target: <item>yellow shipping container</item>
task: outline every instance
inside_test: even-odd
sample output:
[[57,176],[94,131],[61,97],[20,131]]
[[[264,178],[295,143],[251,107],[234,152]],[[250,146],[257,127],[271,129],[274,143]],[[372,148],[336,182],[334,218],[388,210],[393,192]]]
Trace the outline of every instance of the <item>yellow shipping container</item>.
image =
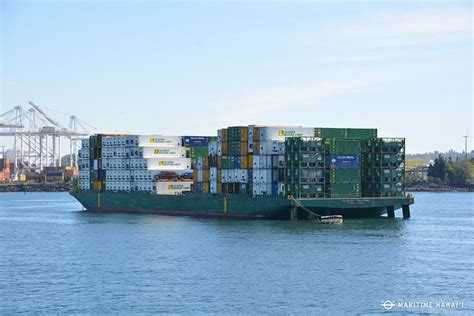
[[217,193],[221,194],[222,192],[222,183],[217,183]]
[[227,141],[224,142],[223,140],[222,145],[222,155],[227,155],[228,150]]
[[220,183],[221,181],[222,174],[222,170],[220,169],[218,169],[217,172],[217,182]]
[[242,156],[244,156],[248,154],[248,144],[247,142],[243,142],[241,143],[240,154]]
[[193,170],[193,180],[197,182],[198,176],[198,170],[199,169],[195,168]]
[[245,154],[245,156],[241,156],[240,165],[240,169],[248,169],[248,158]]
[[209,169],[209,161],[208,157],[202,157],[202,169]]
[[247,165],[249,169],[253,168],[253,155],[248,155],[247,158],[248,156],[248,161]]
[[253,146],[254,148],[253,147],[253,152],[255,155],[259,155],[260,153],[260,143],[259,141],[255,141]]
[[210,173],[209,169],[206,169],[202,171],[203,173],[203,182],[209,182]]
[[248,140],[248,127],[246,126],[242,126],[241,129],[241,133],[240,138],[241,142],[247,142]]
[[209,193],[209,182],[204,182],[203,185],[203,192],[205,193]]
[[254,142],[256,142],[260,140],[260,128],[258,127],[254,127],[254,131],[253,138]]
[[228,131],[225,127],[223,130],[222,128],[222,142],[227,142],[228,138]]
[[222,169],[222,158],[223,157],[219,156],[217,158],[217,167],[218,169]]

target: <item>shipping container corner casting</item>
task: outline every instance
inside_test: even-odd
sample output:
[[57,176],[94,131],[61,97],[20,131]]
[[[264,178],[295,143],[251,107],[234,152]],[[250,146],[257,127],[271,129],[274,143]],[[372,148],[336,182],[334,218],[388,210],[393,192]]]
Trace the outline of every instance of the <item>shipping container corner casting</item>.
[[79,172],[75,190],[71,193],[88,210],[106,212],[136,212],[172,215],[207,216],[239,218],[285,219],[308,218],[308,213],[301,209],[306,208],[320,215],[342,215],[346,217],[377,217],[385,214],[393,218],[395,210],[402,208],[404,218],[410,217],[409,205],[414,203],[413,197],[405,194],[405,138],[379,138],[375,129],[331,128],[308,128],[296,126],[267,126],[247,125],[219,129],[216,136],[170,136],[154,135],[98,134],[84,140],[78,154]]

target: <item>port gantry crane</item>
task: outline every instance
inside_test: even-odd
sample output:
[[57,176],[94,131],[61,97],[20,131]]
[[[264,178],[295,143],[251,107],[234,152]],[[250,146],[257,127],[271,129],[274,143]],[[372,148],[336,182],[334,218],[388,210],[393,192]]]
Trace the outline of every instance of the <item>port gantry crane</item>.
[[79,146],[79,140],[91,134],[85,126],[95,129],[94,127],[78,119],[75,115],[71,115],[68,129],[47,114],[37,105],[29,101],[30,108],[26,110],[19,105],[0,115],[0,136],[13,137],[14,164],[16,168],[20,163],[22,167],[33,169],[43,169],[44,167],[55,166],[61,167],[61,136],[69,140],[69,165],[72,167],[77,167],[77,160],[76,153]]

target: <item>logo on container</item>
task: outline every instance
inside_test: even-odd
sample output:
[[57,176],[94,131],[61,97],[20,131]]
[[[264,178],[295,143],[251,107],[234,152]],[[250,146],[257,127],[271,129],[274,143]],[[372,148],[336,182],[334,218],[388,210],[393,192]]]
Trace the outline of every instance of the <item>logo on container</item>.
[[280,136],[291,137],[302,136],[303,134],[294,130],[279,130],[278,135]]
[[279,136],[286,136],[284,137],[291,136],[296,136],[296,131],[292,130],[279,130]]
[[162,166],[170,166],[174,165],[173,161],[159,161],[159,165]]
[[184,186],[181,184],[176,184],[174,185],[168,185],[168,190],[177,190],[184,189]]
[[169,152],[171,151],[167,149],[155,149],[154,152],[154,154],[169,154],[173,152]]
[[160,138],[150,138],[149,141],[151,143],[170,143],[171,141],[166,139],[162,137]]

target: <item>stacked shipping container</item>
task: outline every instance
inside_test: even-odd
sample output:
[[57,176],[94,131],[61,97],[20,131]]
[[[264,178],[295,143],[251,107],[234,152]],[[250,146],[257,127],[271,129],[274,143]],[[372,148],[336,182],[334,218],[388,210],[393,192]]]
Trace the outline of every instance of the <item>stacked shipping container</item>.
[[405,139],[401,138],[377,138],[368,141],[364,155],[366,162],[366,166],[364,169],[364,176],[363,187],[365,196],[404,196],[405,155]]
[[286,195],[291,195],[298,198],[313,198],[324,197],[325,193],[325,153],[323,143],[321,138],[313,137],[290,137],[285,140],[285,189]]
[[361,197],[361,164],[360,160],[361,154],[361,140],[355,139],[325,138],[325,144],[328,154],[327,164],[328,163],[326,182],[328,196],[335,198],[350,197]]
[[279,126],[254,126],[248,128],[253,130],[249,134],[253,134],[253,151],[254,155],[253,160],[253,194],[284,195],[285,191],[285,139],[295,137],[314,136],[314,128]]
[[209,151],[209,143],[212,139],[211,137],[203,136],[187,136],[183,138],[183,143],[186,148],[189,157],[191,158],[193,171],[193,192],[210,193],[210,184],[209,182],[210,178],[209,161],[208,157]]
[[191,190],[203,193],[237,193],[253,195],[291,195],[302,198],[355,198],[363,196],[399,196],[404,194],[404,180],[405,140],[377,138],[377,129],[315,128],[249,125],[230,127],[218,130],[217,138],[201,136],[183,136],[96,135],[85,141],[79,153],[79,170],[80,189],[86,190],[91,189],[155,191],[160,194],[174,194]]
[[192,173],[190,159],[186,157],[186,153],[182,143],[181,137],[171,136],[104,135],[97,135],[82,141],[82,148],[79,153],[79,188],[86,190],[92,188],[96,190],[131,191],[156,191],[160,194],[177,194],[191,189]]
[[79,176],[78,174],[79,182],[79,188],[82,190],[90,190],[91,178],[90,154],[89,139],[81,139],[81,148],[78,153],[78,160]]
[[238,193],[251,194],[251,189],[249,186],[249,181],[251,174],[249,171],[251,168],[249,162],[253,162],[252,161],[248,154],[248,127],[244,126],[236,126],[218,130],[217,145],[217,167],[216,172],[217,180],[220,180],[220,184],[217,182],[217,191],[221,191],[223,193]]

